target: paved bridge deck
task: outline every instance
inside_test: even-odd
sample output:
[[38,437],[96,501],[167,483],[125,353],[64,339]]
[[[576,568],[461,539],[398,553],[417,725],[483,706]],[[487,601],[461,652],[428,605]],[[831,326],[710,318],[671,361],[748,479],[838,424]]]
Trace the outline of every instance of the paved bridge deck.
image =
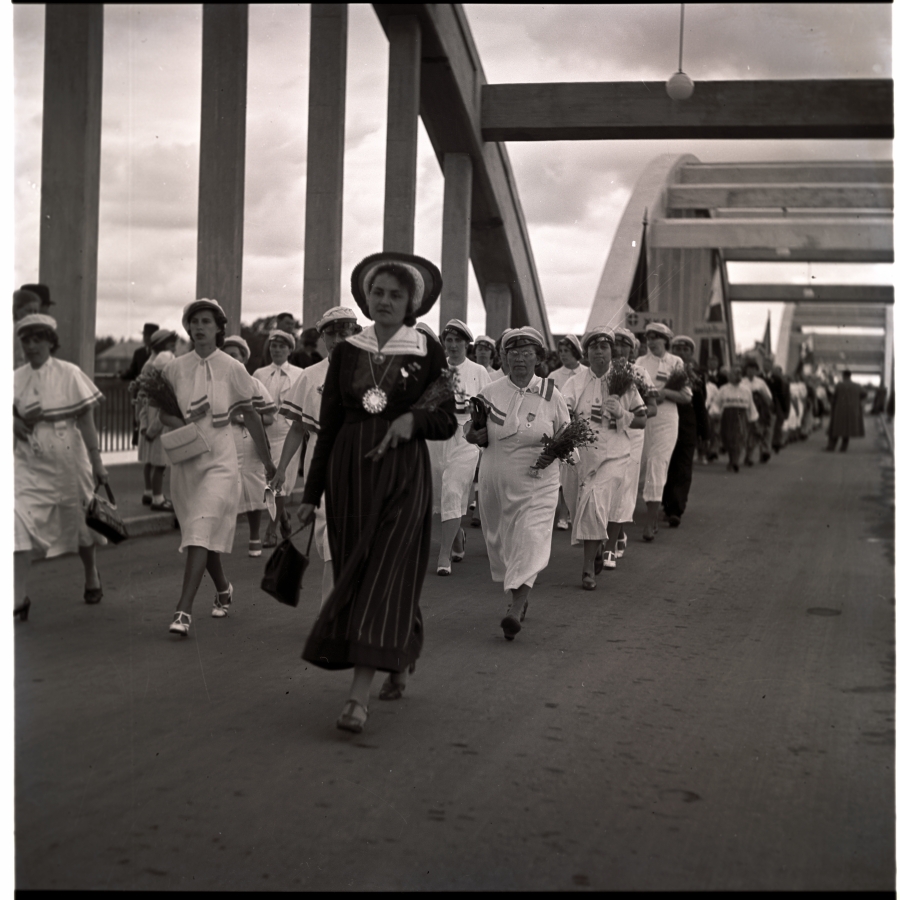
[[580,590],[580,550],[555,531],[552,564],[538,579],[522,634],[509,644],[498,628],[505,606],[500,588],[491,583],[481,533],[470,529],[467,557],[448,579],[427,575],[422,601],[426,624],[426,650],[402,702],[371,701],[367,731],[355,738],[334,729],[350,674],[319,671],[298,656],[317,606],[321,564],[314,558],[300,609],[282,607],[257,589],[263,562],[245,557],[246,525],[241,524],[228,571],[236,589],[232,617],[209,619],[212,587],[202,586],[190,639],[181,641],[166,634],[183,572],[176,532],[144,537],[99,554],[106,596],[98,608],[83,605],[78,558],[63,558],[35,566],[31,621],[16,626],[16,886],[21,889],[894,889],[894,675],[893,462],[872,418],[848,454],[823,454],[823,432],[736,476],[721,463],[698,468],[684,524],[643,545],[636,526],[621,568],[603,574],[595,594]]

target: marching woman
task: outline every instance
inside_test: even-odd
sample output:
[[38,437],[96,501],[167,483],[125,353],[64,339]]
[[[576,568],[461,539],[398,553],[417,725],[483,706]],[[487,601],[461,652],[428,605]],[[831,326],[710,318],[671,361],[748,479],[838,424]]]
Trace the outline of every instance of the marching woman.
[[501,624],[506,640],[513,640],[520,630],[530,592],[537,575],[548,565],[559,484],[559,462],[545,455],[541,439],[544,434],[552,435],[571,420],[565,403],[551,381],[534,376],[536,365],[545,352],[545,340],[534,328],[527,327],[507,331],[501,342],[501,348],[509,363],[509,376],[485,386],[480,396],[488,407],[488,421],[484,428],[469,428],[467,440],[484,448],[480,466],[479,493],[482,523],[493,579],[512,593],[512,601]]
[[92,411],[103,395],[77,365],[53,357],[59,346],[57,322],[52,317],[39,313],[26,315],[16,323],[16,332],[27,362],[14,371],[15,498],[14,617],[27,622],[29,611],[28,578],[34,554],[49,558],[78,551],[85,573],[84,601],[89,604],[98,604],[103,596],[100,575],[95,562],[95,547],[108,541],[85,524],[85,511],[96,484],[105,483],[109,477],[102,463]]
[[688,382],[677,390],[667,389],[666,384],[675,372],[684,373],[683,360],[667,351],[674,333],[663,323],[649,323],[644,331],[649,353],[637,359],[637,364],[646,370],[657,392],[658,414],[647,423],[642,456],[641,467],[644,483],[643,496],[647,509],[647,518],[643,532],[644,541],[652,541],[658,530],[658,513],[667,476],[669,462],[677,439],[679,421],[676,404],[691,403],[692,393]]
[[[163,493],[163,482],[168,461],[161,443],[158,439],[166,430],[159,417],[159,410],[148,403],[146,397],[138,390],[138,400],[140,404],[139,423],[138,461],[150,467],[151,496],[149,505],[153,511],[172,512],[174,508],[170,500],[166,499]],[[150,337],[150,356],[141,368],[141,374],[152,368],[161,369],[174,358],[174,349],[178,340],[176,332],[165,329],[157,329]]]
[[[189,631],[193,603],[205,570],[210,574],[216,589],[211,616],[215,618],[227,616],[234,591],[224,572],[221,555],[231,552],[241,491],[237,450],[229,426],[232,414],[239,409],[269,478],[276,472],[266,441],[264,427],[256,408],[263,407],[263,399],[243,364],[218,349],[224,341],[227,318],[217,301],[204,298],[187,304],[181,321],[193,344],[192,351],[169,362],[162,371],[172,386],[184,420],[196,429],[195,446],[201,452],[174,465],[171,476],[172,498],[181,531],[180,552],[187,550],[182,590],[169,631],[186,637]],[[163,424],[176,429],[184,425],[178,417],[160,411]]]
[[[588,369],[582,363],[585,352],[580,341],[574,334],[567,334],[557,342],[557,350],[562,366],[551,373],[555,385],[560,391],[573,375]],[[557,528],[564,531],[569,529],[569,516],[575,509],[567,505],[567,497],[577,496],[578,482],[574,467],[563,465],[560,469],[560,481],[561,485],[557,508]]]
[[[292,365],[288,360],[295,346],[294,335],[274,328],[269,334],[266,343],[272,362],[268,365],[257,369],[253,374],[267,389],[275,405],[276,413],[274,420],[266,429],[272,458],[278,465],[285,439],[290,429],[290,423],[282,413],[283,401],[290,393],[303,371],[300,367]],[[287,468],[283,489],[276,494],[276,520],[281,526],[282,535],[286,537],[291,533],[290,514],[284,509],[285,497],[289,498],[296,484],[299,467],[299,456],[295,456]],[[263,548],[273,548],[277,543],[276,522],[270,520],[263,541]]]
[[720,429],[722,447],[729,455],[729,468],[738,473],[741,455],[745,449],[750,425],[759,418],[750,388],[742,378],[742,370],[740,366],[733,366],[729,371],[729,381],[720,387],[713,400],[710,409],[710,416],[721,421]]
[[466,324],[457,319],[451,319],[442,329],[441,338],[449,365],[457,372],[456,415],[460,427],[450,440],[427,443],[430,455],[435,513],[441,516],[441,540],[437,565],[437,575],[447,576],[451,574],[451,561],[460,562],[465,557],[466,532],[460,527],[462,517],[465,512],[479,459],[478,448],[465,440],[462,427],[470,418],[468,403],[470,397],[477,396],[492,379],[484,367],[466,358],[466,352],[474,337]]
[[562,390],[562,395],[570,411],[591,422],[597,441],[580,449],[580,458],[574,468],[578,481],[577,499],[574,508],[572,544],[583,541],[582,587],[586,590],[595,590],[598,558],[603,549],[603,560],[609,559],[615,568],[615,548],[622,522],[626,521],[624,507],[627,502],[627,482],[630,464],[630,430],[643,430],[646,424],[646,408],[633,383],[620,395],[610,393],[609,370],[614,351],[615,335],[611,328],[597,327],[585,336],[584,345],[590,367],[570,378]]
[[312,628],[302,658],[325,669],[355,669],[349,696],[337,724],[340,729],[361,733],[367,719],[370,685],[377,670],[389,673],[379,696],[383,699],[400,699],[423,644],[423,618],[418,604],[429,556],[432,497],[430,465],[425,440],[448,439],[456,432],[455,397],[441,373],[448,367],[442,346],[414,328],[416,318],[430,310],[441,290],[440,271],[427,260],[395,251],[371,255],[358,264],[351,275],[351,291],[361,310],[375,322],[334,348],[322,392],[319,434],[297,516],[301,527],[311,521],[324,491],[328,535],[336,584]]
[[[304,484],[307,479],[320,429],[320,411],[325,380],[334,348],[345,339],[362,332],[352,308],[335,307],[326,311],[315,325],[324,342],[327,354],[326,359],[306,368],[284,401],[282,413],[292,424],[285,441],[275,479],[276,483],[284,477],[285,469],[302,445],[305,433],[309,435],[304,463]],[[314,536],[317,550],[324,563],[322,587],[322,605],[334,587],[332,558],[328,540],[325,508],[320,503],[316,511]]]
[[[619,505],[613,520],[620,524],[619,533],[614,550],[610,543],[602,555],[602,568],[616,569],[616,560],[624,556],[627,545],[627,537],[624,525],[633,520],[637,499],[641,461],[644,439],[644,428],[630,428],[626,430],[629,441],[629,461],[623,490],[619,497]],[[656,391],[647,372],[635,363],[639,343],[635,335],[626,327],[618,327],[614,330],[615,340],[613,358],[620,358],[632,363],[636,377],[635,387],[646,408],[646,418],[651,419],[657,413]],[[599,566],[594,566],[596,574]]]
[[[258,559],[262,554],[262,544],[260,534],[262,515],[266,507],[265,500],[266,478],[265,465],[257,450],[253,438],[247,428],[243,409],[236,409],[231,415],[231,429],[237,453],[241,479],[241,495],[236,515],[246,514],[249,528],[248,556]],[[225,338],[221,348],[224,353],[246,366],[251,354],[249,346],[241,336],[233,335]],[[256,392],[262,397],[257,409],[264,427],[271,425],[275,414],[274,402],[262,382],[252,376]]]

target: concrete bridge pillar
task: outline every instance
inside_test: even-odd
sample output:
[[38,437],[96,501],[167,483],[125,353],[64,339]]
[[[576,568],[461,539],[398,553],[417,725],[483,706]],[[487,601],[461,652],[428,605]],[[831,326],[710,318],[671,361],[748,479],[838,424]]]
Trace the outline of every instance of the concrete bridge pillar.
[[417,136],[420,93],[421,30],[418,17],[410,15],[390,16],[387,29],[390,44],[389,63],[386,164],[383,249],[410,253],[414,253],[414,227],[416,184]]
[[467,318],[468,278],[471,220],[472,186],[472,163],[468,153],[445,153],[443,162],[444,180],[444,195],[441,270],[443,278],[443,286],[440,302],[440,324],[442,328],[450,319],[455,318],[465,322]]
[[203,4],[201,108],[197,281],[197,297],[209,297],[217,300],[228,315],[228,334],[240,334],[243,237],[246,110],[248,26],[248,4]]
[[103,4],[46,4],[45,31],[39,280],[48,286],[55,304],[50,311],[57,320],[61,339],[59,357],[75,363],[93,378],[96,313],[103,35]]
[[303,309],[303,327],[312,327],[326,310],[340,304],[340,288],[342,233],[342,207],[348,18],[347,3],[312,3],[311,7],[307,165]]
[[489,283],[485,286],[484,297],[484,302],[486,313],[486,333],[495,339],[499,338],[500,333],[511,325],[512,292],[508,283]]

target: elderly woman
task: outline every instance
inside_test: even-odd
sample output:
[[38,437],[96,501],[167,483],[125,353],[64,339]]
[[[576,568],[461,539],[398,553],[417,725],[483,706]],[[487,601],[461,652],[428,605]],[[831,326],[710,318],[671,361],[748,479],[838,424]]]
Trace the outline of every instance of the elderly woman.
[[[245,514],[249,525],[248,556],[255,558],[262,556],[262,543],[260,536],[262,514],[266,507],[265,499],[266,479],[265,465],[257,450],[253,438],[247,428],[245,414],[241,408],[233,410],[230,418],[232,434],[236,448],[241,478],[241,494],[236,515]],[[271,426],[275,413],[274,403],[263,383],[251,375],[256,392],[263,398],[256,408],[264,427]],[[221,350],[246,367],[251,354],[249,346],[242,337],[235,335],[225,338]]]
[[[187,550],[183,584],[174,619],[169,628],[170,633],[187,636],[192,620],[192,606],[204,572],[208,572],[216,587],[211,616],[221,618],[228,615],[234,591],[225,575],[221,557],[232,550],[238,505],[240,500],[240,470],[236,447],[229,426],[233,414],[239,409],[269,478],[276,472],[267,445],[263,424],[257,411],[264,403],[254,381],[242,364],[219,349],[224,342],[227,319],[221,307],[215,300],[204,298],[186,304],[182,322],[193,344],[192,351],[169,362],[162,371],[173,387],[184,420],[197,429],[199,443],[206,443],[207,450],[174,465],[171,477],[173,501],[181,532],[180,552]],[[176,429],[183,425],[181,419],[160,411],[163,424]]]
[[96,483],[105,483],[108,477],[101,458],[92,410],[102,396],[91,380],[75,364],[53,357],[59,346],[57,322],[46,314],[30,314],[19,320],[15,329],[27,362],[14,371],[15,496],[14,615],[26,622],[29,612],[28,577],[34,553],[50,558],[69,552],[78,552],[85,570],[84,601],[96,605],[103,597],[100,576],[95,563],[95,547],[107,541],[85,524],[85,510]]
[[742,376],[741,366],[733,366],[729,371],[729,382],[721,386],[713,399],[710,411],[710,416],[721,421],[720,429],[722,446],[729,456],[729,468],[738,473],[741,455],[746,446],[747,436],[751,423],[755,422],[759,417],[750,388]]
[[[172,512],[174,508],[170,500],[166,499],[163,493],[163,482],[168,461],[161,443],[158,439],[166,430],[159,417],[159,410],[149,404],[145,395],[139,390],[137,396],[139,404],[139,428],[138,461],[144,463],[145,468],[144,475],[145,483],[149,480],[151,488],[149,505],[153,511]],[[173,352],[178,340],[176,332],[165,329],[157,329],[150,337],[150,348],[151,354],[141,369],[142,374],[150,369],[163,369],[168,362],[175,358]]]
[[669,462],[678,436],[678,421],[677,404],[691,403],[692,394],[689,383],[677,390],[667,389],[666,384],[676,371],[683,371],[683,364],[681,359],[668,351],[670,342],[674,335],[668,327],[661,323],[649,323],[645,331],[648,353],[638,358],[637,362],[648,374],[657,392],[658,413],[647,424],[642,455],[641,472],[644,482],[643,498],[647,508],[647,517],[642,537],[646,541],[652,541],[658,530],[658,514],[666,481]]
[[[325,345],[327,358],[306,368],[284,401],[281,414],[290,421],[291,427],[283,446],[275,480],[276,485],[285,478],[286,468],[308,435],[304,463],[304,482],[307,478],[320,428],[320,415],[323,389],[333,350],[339,344],[362,330],[352,309],[344,307],[333,307],[325,312],[315,325]],[[332,558],[328,542],[325,510],[320,502],[315,515],[315,541],[318,552],[324,563],[322,587],[322,604],[326,600],[334,585]]]
[[590,420],[597,442],[582,449],[575,470],[578,482],[577,500],[574,505],[572,544],[583,541],[582,587],[586,590],[596,589],[595,576],[601,567],[597,565],[604,543],[608,549],[603,555],[611,557],[614,568],[615,549],[627,500],[627,482],[630,464],[631,444],[628,432],[644,429],[647,419],[645,405],[633,384],[621,396],[610,394],[608,375],[615,344],[615,334],[611,328],[597,327],[584,336],[584,347],[590,366],[570,378],[561,391],[569,411]]
[[367,720],[369,691],[376,669],[389,673],[379,696],[383,699],[399,699],[423,645],[423,618],[418,604],[429,556],[432,494],[427,440],[449,439],[457,429],[455,397],[448,391],[437,397],[428,389],[448,366],[442,346],[414,328],[416,317],[425,314],[440,294],[441,278],[438,269],[426,259],[396,251],[371,255],[356,266],[351,276],[351,293],[365,315],[375,323],[334,347],[322,394],[319,434],[298,513],[301,526],[311,521],[324,491],[328,534],[334,570],[335,587],[318,616],[303,652],[303,659],[326,669],[355,669],[349,695],[337,727],[359,734]]
[[552,434],[571,420],[565,403],[550,379],[535,377],[535,367],[547,348],[543,338],[533,327],[509,330],[502,339],[501,346],[510,366],[509,376],[485,386],[480,396],[488,408],[487,427],[469,430],[467,440],[485,448],[482,454],[479,491],[482,523],[493,579],[512,593],[512,600],[501,625],[505,638],[512,641],[520,630],[531,589],[538,574],[549,562],[554,517],[559,487],[559,462],[544,454],[541,437]]
[[[273,421],[266,429],[272,457],[277,465],[281,455],[284,442],[290,429],[290,423],[282,412],[285,398],[290,394],[304,369],[290,363],[289,358],[295,346],[294,335],[274,328],[269,334],[266,343],[272,362],[268,365],[257,369],[253,374],[266,388],[274,402],[276,413]],[[283,489],[276,494],[276,519],[280,524],[283,537],[291,534],[290,515],[284,508],[285,496],[289,498],[296,485],[299,467],[299,457],[295,457],[286,471]],[[277,541],[275,520],[268,524],[262,547],[270,548],[275,546]]]
[[462,517],[465,512],[479,459],[478,448],[465,440],[462,427],[470,418],[468,406],[469,398],[480,394],[483,388],[493,380],[485,368],[467,358],[467,349],[474,338],[467,325],[458,319],[450,319],[441,332],[441,339],[449,364],[457,373],[456,414],[460,427],[450,440],[428,442],[433,485],[434,511],[441,516],[441,540],[437,564],[437,574],[443,576],[451,575],[451,562],[461,562],[465,556],[466,535],[461,526]]

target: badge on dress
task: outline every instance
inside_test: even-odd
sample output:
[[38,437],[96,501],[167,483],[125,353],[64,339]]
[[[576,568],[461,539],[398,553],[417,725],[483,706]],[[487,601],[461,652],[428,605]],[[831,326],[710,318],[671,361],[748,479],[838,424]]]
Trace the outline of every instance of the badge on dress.
[[376,386],[368,389],[362,399],[362,404],[365,411],[370,414],[377,414],[383,411],[387,405],[387,395],[381,388]]

